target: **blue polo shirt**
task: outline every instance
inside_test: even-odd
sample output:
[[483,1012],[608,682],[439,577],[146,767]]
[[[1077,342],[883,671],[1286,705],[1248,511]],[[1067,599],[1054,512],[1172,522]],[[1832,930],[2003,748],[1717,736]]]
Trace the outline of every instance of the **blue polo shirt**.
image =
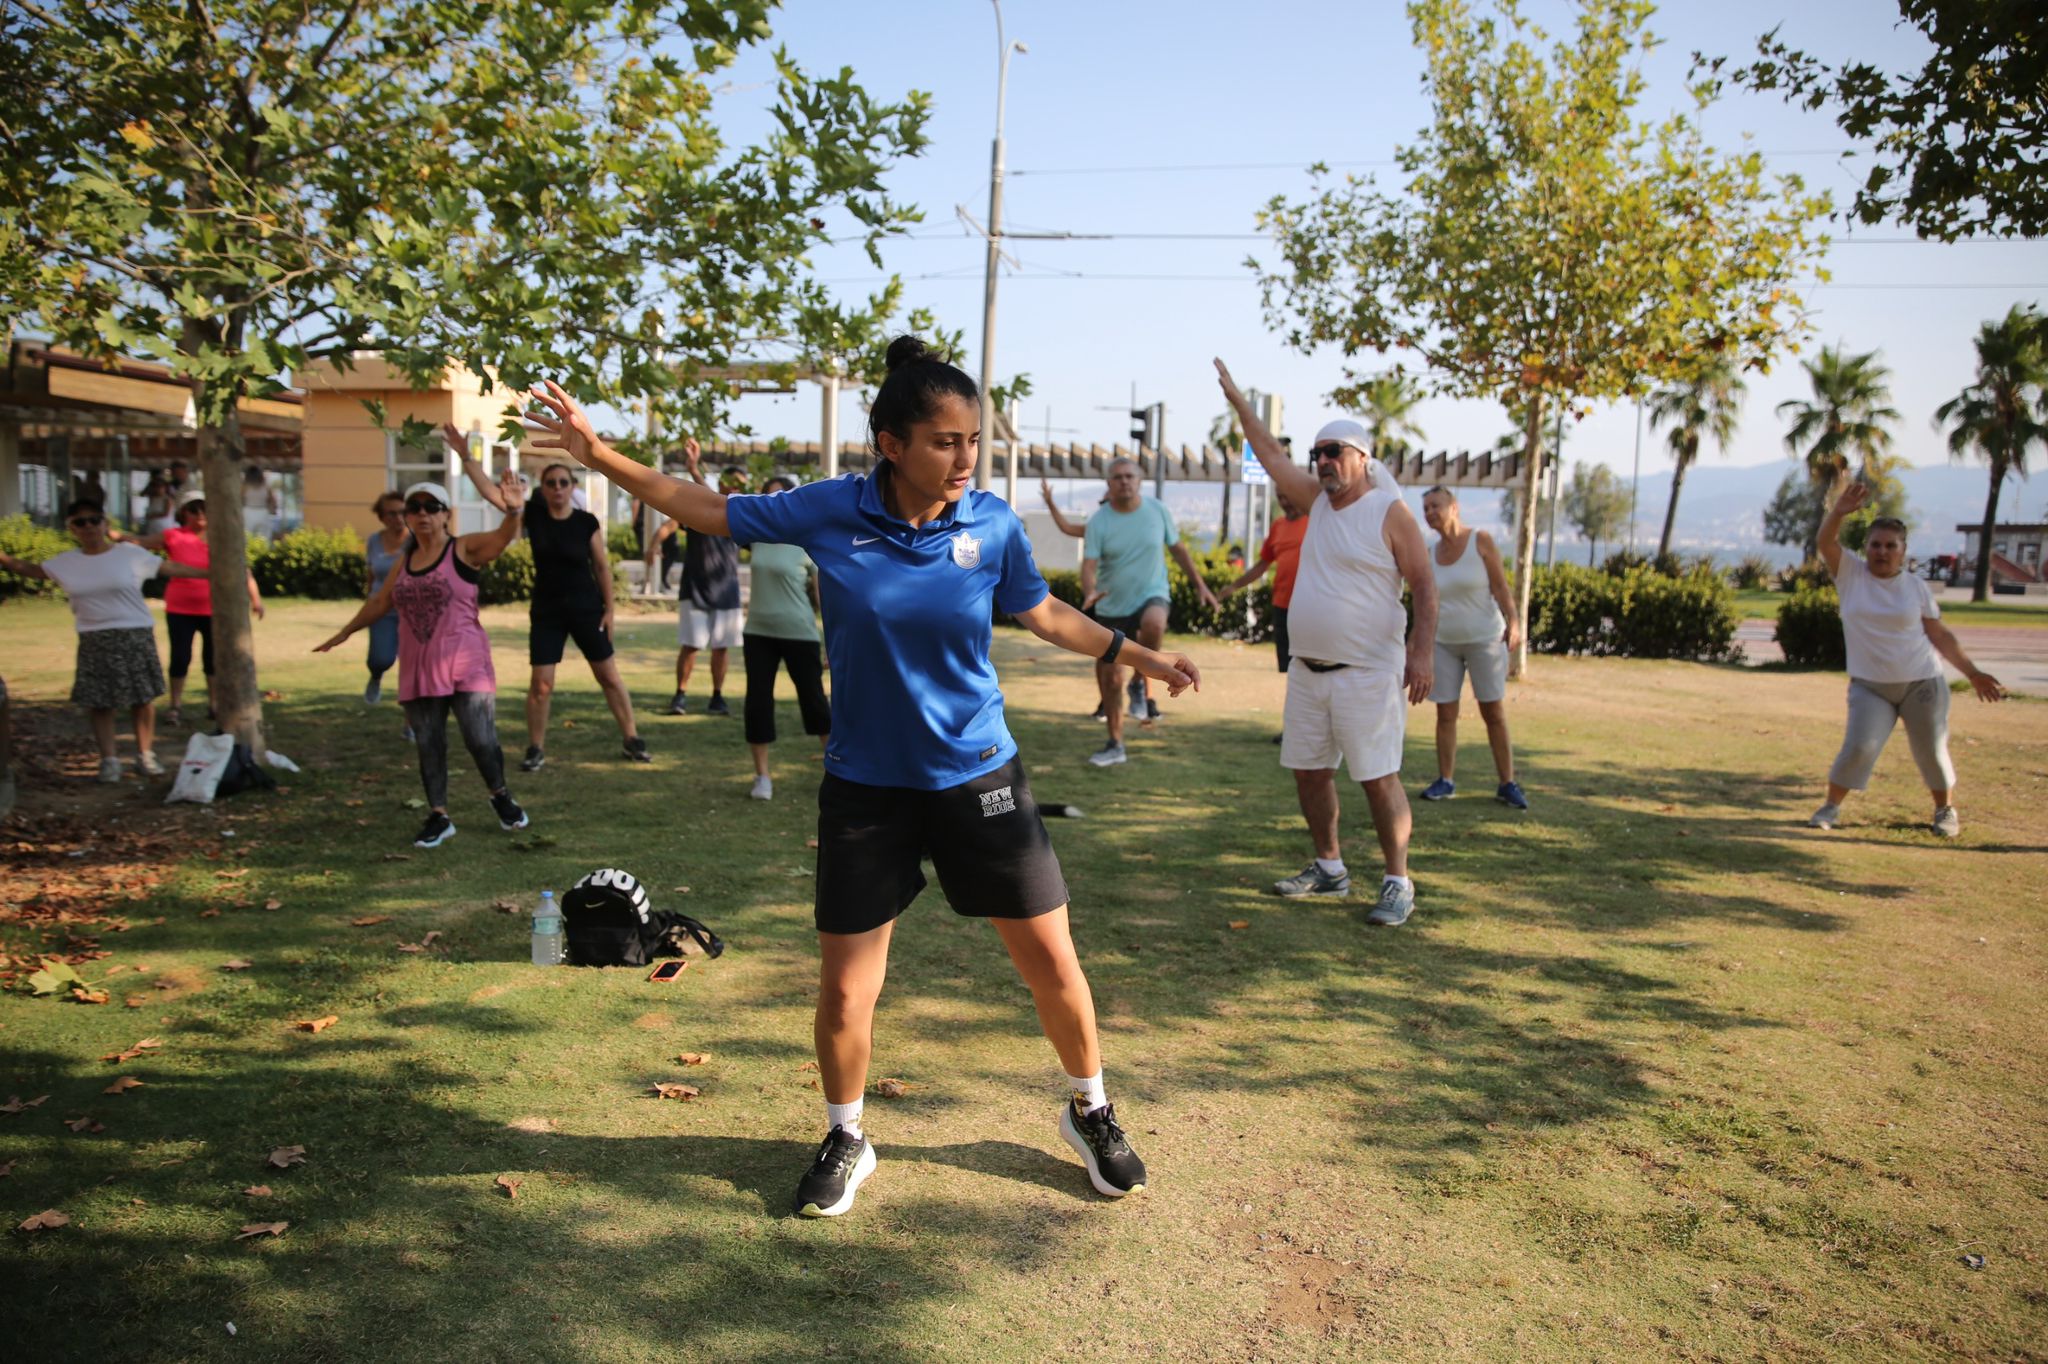
[[951,788],[1002,766],[1016,754],[989,654],[994,611],[1017,614],[1040,605],[1049,594],[1023,525],[1007,504],[991,493],[971,489],[940,518],[917,528],[889,512],[875,477],[849,475],[774,495],[734,495],[725,503],[731,538],[741,546],[762,542],[795,544],[808,553],[818,569],[827,651],[832,664],[831,733],[826,753],[828,771],[866,785],[932,790]]

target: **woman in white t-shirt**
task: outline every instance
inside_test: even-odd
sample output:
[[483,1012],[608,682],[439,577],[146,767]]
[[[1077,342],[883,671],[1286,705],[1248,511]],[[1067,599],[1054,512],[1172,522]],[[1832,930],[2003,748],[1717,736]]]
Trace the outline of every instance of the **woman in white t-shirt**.
[[1867,502],[1869,488],[1860,482],[1847,485],[1828,514],[1818,534],[1820,552],[1837,585],[1850,679],[1847,729],[1843,745],[1829,773],[1825,803],[1809,818],[1813,828],[1834,828],[1848,793],[1865,789],[1876,762],[1895,726],[1903,720],[1916,764],[1933,797],[1933,832],[1955,838],[1961,830],[1953,801],[1955,774],[1947,740],[1949,689],[1939,663],[1944,658],[1964,675],[1981,701],[2001,701],[2006,693],[1996,678],[1977,669],[1939,617],[1939,609],[1925,581],[1904,571],[1907,529],[1902,520],[1886,517],[1873,522],[1861,558],[1845,551],[1837,536],[1844,519]]
[[99,781],[111,784],[121,781],[121,762],[116,755],[115,710],[126,707],[131,711],[137,743],[139,772],[151,778],[165,774],[152,749],[155,728],[154,699],[165,691],[164,676],[157,652],[154,620],[140,588],[151,577],[206,577],[208,569],[164,560],[134,544],[111,541],[102,505],[81,498],[68,506],[65,520],[78,547],[34,565],[0,552],[0,566],[21,576],[55,581],[66,593],[74,615],[79,644],[71,700],[88,711],[100,756]]

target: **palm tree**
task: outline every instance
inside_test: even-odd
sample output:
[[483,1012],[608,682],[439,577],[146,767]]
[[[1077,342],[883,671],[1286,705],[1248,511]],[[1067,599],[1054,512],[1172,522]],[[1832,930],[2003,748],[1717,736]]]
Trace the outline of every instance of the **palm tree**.
[[1368,379],[1357,390],[1362,406],[1362,421],[1369,431],[1376,451],[1386,445],[1406,445],[1421,442],[1426,436],[1410,415],[1425,397],[1424,390],[1415,380],[1397,370]]
[[1669,553],[1681,488],[1688,468],[1697,460],[1703,436],[1710,436],[1724,452],[1737,426],[1741,398],[1747,387],[1728,360],[1715,359],[1708,361],[1685,382],[1656,391],[1647,401],[1652,429],[1670,424],[1668,441],[1675,463],[1672,486],[1658,550],[1659,560]]
[[[1792,400],[1779,404],[1777,413],[1794,418],[1784,441],[1789,452],[1804,459],[1810,478],[1823,489],[1825,503],[1832,503],[1853,464],[1860,460],[1865,475],[1882,473],[1892,440],[1888,427],[1900,417],[1889,405],[1889,369],[1877,362],[1877,351],[1849,356],[1838,346],[1823,348],[1815,360],[1803,362],[1813,390],[1813,401]],[[1810,534],[1805,551],[1810,558],[1816,549]]]
[[2002,484],[2009,472],[2025,478],[2028,449],[2036,443],[2048,444],[2048,323],[2032,305],[2014,306],[2002,321],[1983,323],[1976,340],[1978,359],[1977,381],[1936,410],[1935,428],[1949,427],[1948,444],[1952,457],[1961,459],[1974,450],[1990,467],[1990,483],[1972,591],[1972,601],[1985,602],[1988,593],[1992,541]]

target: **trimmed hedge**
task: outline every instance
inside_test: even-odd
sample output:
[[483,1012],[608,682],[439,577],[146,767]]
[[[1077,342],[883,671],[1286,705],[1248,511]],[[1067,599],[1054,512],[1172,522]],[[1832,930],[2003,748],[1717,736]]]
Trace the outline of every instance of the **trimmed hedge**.
[[1542,652],[1717,662],[1738,659],[1742,650],[1733,640],[1741,616],[1731,587],[1718,573],[1698,570],[1683,577],[1669,577],[1649,567],[1636,567],[1617,575],[1572,564],[1536,568],[1531,591],[1530,646]]
[[[1177,562],[1168,562],[1169,593],[1168,631],[1261,643],[1270,640],[1273,629],[1271,573],[1234,599],[1223,603],[1221,614],[1206,608]],[[1231,568],[1220,552],[1195,556],[1205,581],[1218,596],[1242,571]],[[1082,599],[1079,571],[1056,569],[1043,572],[1052,596],[1079,609]],[[1247,619],[1248,605],[1254,618]]]
[[[30,563],[38,563],[77,546],[64,530],[38,526],[25,514],[0,519],[0,551]],[[0,600],[18,596],[50,595],[58,591],[56,584],[45,578],[25,578],[0,568]]]
[[251,541],[248,548],[250,568],[263,594],[329,600],[361,599],[367,575],[365,544],[351,527],[334,530],[303,527],[269,542]]
[[1796,666],[1846,670],[1846,649],[1837,591],[1832,585],[1799,590],[1778,609],[1775,637],[1787,663]]

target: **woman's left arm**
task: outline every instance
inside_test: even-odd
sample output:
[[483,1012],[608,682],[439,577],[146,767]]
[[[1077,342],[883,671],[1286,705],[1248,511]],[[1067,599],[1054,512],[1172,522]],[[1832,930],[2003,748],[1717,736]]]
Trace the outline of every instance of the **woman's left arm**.
[[604,530],[601,526],[593,531],[590,542],[590,565],[604,603],[602,629],[607,637],[612,636],[614,620],[614,586]]
[[473,568],[482,568],[500,556],[519,535],[526,498],[524,477],[514,470],[508,469],[496,484],[499,495],[503,498],[504,520],[496,530],[476,532],[460,538],[457,547],[463,561]]
[[1936,617],[1922,617],[1922,624],[1924,632],[1939,654],[1960,671],[1969,682],[1980,700],[1993,702],[2005,699],[2007,691],[1995,677],[1978,669],[1949,629]]
[[1488,578],[1489,590],[1506,623],[1503,639],[1509,649],[1513,651],[1517,642],[1517,612],[1515,602],[1506,582],[1503,564],[1496,544],[1487,532],[1474,530],[1473,534]]
[[[1037,637],[1068,651],[1098,659],[1109,649],[1115,632],[1049,593],[1037,606],[1014,617]],[[1167,684],[1171,696],[1178,696],[1188,688],[1200,689],[1199,670],[1186,655],[1170,655],[1147,648],[1126,636],[1113,662],[1130,665],[1144,675]]]
[[265,617],[265,606],[257,583],[252,573],[247,576],[247,589],[252,613],[259,620]]

